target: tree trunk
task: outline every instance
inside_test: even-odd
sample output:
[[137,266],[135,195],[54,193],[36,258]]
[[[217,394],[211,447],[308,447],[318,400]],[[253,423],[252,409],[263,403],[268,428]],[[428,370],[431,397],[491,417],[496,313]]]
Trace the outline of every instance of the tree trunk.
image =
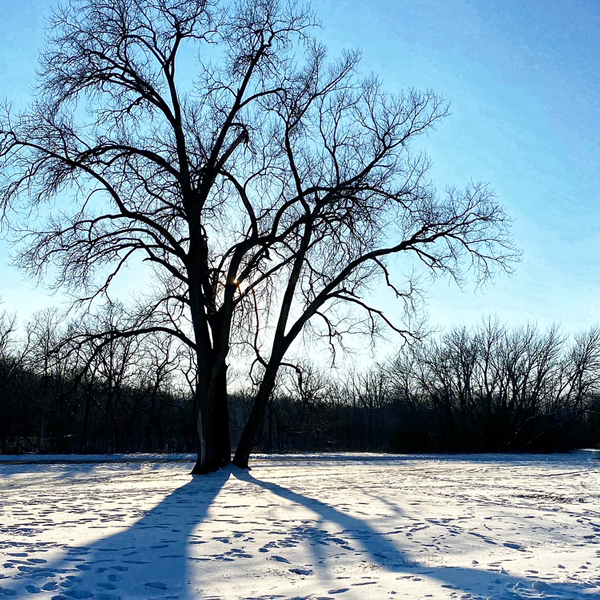
[[196,389],[198,412],[198,426],[199,448],[197,461],[191,473],[197,475],[214,472],[231,463],[231,454],[229,428],[229,417],[227,393],[227,366],[224,362],[219,369],[214,381],[206,383],[199,382]]
[[224,467],[231,462],[231,454],[230,431],[227,388],[227,364],[223,363],[219,371],[217,383],[217,396],[215,406],[215,418],[214,425],[216,434],[217,452]]
[[83,420],[83,425],[82,432],[80,440],[80,451],[83,455],[86,453],[87,439],[88,435],[89,421],[91,406],[91,396],[92,392],[90,387],[90,389],[86,389],[86,397],[85,410]]
[[255,399],[249,419],[243,431],[233,459],[233,464],[240,468],[247,469],[249,458],[253,448],[258,432],[263,421],[266,409],[275,384],[275,378],[278,368],[273,368],[268,366],[264,377]]

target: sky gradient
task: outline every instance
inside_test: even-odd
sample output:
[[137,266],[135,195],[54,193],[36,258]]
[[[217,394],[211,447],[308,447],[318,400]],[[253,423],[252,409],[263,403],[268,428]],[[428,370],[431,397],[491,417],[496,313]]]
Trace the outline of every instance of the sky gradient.
[[[314,0],[311,5],[324,25],[319,37],[327,44],[333,57],[346,48],[362,48],[362,71],[377,73],[391,93],[409,87],[434,90],[450,102],[450,116],[440,123],[423,144],[432,161],[431,178],[442,191],[446,184],[464,188],[470,181],[488,181],[514,221],[514,241],[524,254],[513,276],[501,275],[482,292],[467,284],[463,291],[443,279],[428,287],[428,310],[432,326],[471,325],[492,314],[512,326],[536,321],[541,327],[559,323],[566,332],[581,331],[600,322],[600,182],[597,163],[600,156],[600,80],[596,74],[600,60],[600,5],[594,0],[411,0]],[[9,99],[17,109],[24,105],[33,84],[38,51],[43,45],[44,16],[53,3],[49,0],[23,0],[18,3],[3,2],[0,8],[0,99]],[[26,321],[35,310],[60,303],[60,297],[48,298],[43,289],[34,289],[22,274],[8,266],[9,247],[0,240],[0,294],[5,308]]]

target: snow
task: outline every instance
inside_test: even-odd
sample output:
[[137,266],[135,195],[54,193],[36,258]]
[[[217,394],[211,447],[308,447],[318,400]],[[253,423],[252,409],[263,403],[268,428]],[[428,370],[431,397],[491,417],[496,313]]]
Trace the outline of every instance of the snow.
[[508,455],[448,456],[324,455],[256,456],[249,472],[232,468],[208,476],[190,477],[190,456],[120,456],[116,462],[105,457],[3,457],[0,461],[0,597],[111,600],[135,598],[226,599],[258,598],[401,599],[600,599],[600,463],[592,452],[569,455],[539,456]]

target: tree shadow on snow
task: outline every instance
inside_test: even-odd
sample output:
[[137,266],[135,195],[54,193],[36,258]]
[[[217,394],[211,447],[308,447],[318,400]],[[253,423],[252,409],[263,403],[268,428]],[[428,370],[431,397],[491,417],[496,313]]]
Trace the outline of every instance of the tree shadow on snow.
[[[88,598],[95,600],[116,600],[166,598],[183,600],[202,597],[202,592],[188,585],[190,561],[207,561],[211,558],[202,554],[202,546],[192,546],[207,542],[193,532],[207,517],[209,509],[232,473],[239,482],[262,489],[288,501],[308,509],[320,517],[315,526],[303,524],[286,533],[295,544],[308,542],[319,569],[328,569],[326,545],[337,544],[344,552],[351,552],[354,560],[361,560],[354,553],[360,551],[364,560],[407,579],[417,576],[425,576],[438,580],[441,586],[469,593],[465,598],[488,597],[507,599],[553,598],[599,600],[600,596],[592,593],[597,584],[551,584],[473,568],[422,565],[406,558],[388,536],[375,530],[366,522],[314,498],[309,497],[277,484],[256,479],[246,471],[228,469],[207,476],[197,477],[175,490],[128,528],[87,546],[76,546],[63,539],[61,544],[48,544],[48,550],[59,545],[64,556],[53,563],[42,560],[44,543],[38,542],[23,546],[10,553],[11,577],[0,579],[0,597],[34,598],[36,593],[42,592],[57,600]],[[400,580],[394,591],[405,592],[409,583]],[[227,569],[227,563],[206,563],[206,567]],[[335,524],[335,532],[328,532],[324,521]],[[223,537],[234,535],[223,522]],[[78,514],[72,522],[81,525],[84,521]],[[312,589],[313,594],[320,594],[326,590]],[[71,530],[64,529],[65,539]],[[303,569],[295,569],[300,576]]]
[[[289,501],[304,507],[319,515],[320,520],[336,524],[342,531],[335,534],[350,538],[353,546],[360,546],[367,560],[389,571],[410,577],[423,575],[438,580],[441,586],[471,593],[463,598],[492,597],[496,599],[549,598],[600,600],[598,589],[600,578],[596,577],[594,582],[589,584],[549,583],[531,578],[518,578],[505,572],[491,571],[465,567],[439,566],[430,567],[405,558],[402,553],[390,539],[372,528],[367,522],[339,510],[319,500],[301,494],[277,484],[256,479],[246,471],[234,472],[235,477],[242,481],[253,484]],[[323,539],[337,539],[324,531]],[[403,583],[399,583],[397,591],[402,591]],[[317,593],[323,590],[313,590]]]
[[[10,555],[12,577],[0,579],[0,598],[11,596],[17,598],[34,597],[38,593],[51,594],[52,600],[69,600],[89,597],[95,600],[127,600],[132,597],[147,600],[155,598],[198,598],[187,589],[189,545],[203,542],[192,534],[194,529],[206,519],[209,508],[230,476],[230,470],[195,478],[175,490],[153,508],[143,514],[139,520],[124,530],[86,546],[77,546],[62,539],[60,544],[52,543],[45,546],[43,542],[17,548]],[[50,550],[58,545],[64,554],[61,559],[50,563],[42,559],[41,548]],[[115,527],[114,518],[108,517],[109,527]],[[84,522],[79,515],[73,521],[80,523]],[[65,539],[71,530],[64,529]],[[95,520],[94,527],[103,526]]]

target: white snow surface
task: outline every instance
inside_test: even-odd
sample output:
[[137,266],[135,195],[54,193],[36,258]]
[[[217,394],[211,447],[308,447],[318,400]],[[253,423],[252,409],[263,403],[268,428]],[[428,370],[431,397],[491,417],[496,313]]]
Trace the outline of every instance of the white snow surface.
[[321,454],[255,457],[250,472],[231,468],[208,476],[192,477],[190,456],[119,456],[117,461],[103,457],[1,457],[0,462],[0,597],[52,599],[92,598],[96,600],[140,599],[387,599],[573,599],[600,600],[600,463],[591,452],[568,455],[389,456],[362,454]]

